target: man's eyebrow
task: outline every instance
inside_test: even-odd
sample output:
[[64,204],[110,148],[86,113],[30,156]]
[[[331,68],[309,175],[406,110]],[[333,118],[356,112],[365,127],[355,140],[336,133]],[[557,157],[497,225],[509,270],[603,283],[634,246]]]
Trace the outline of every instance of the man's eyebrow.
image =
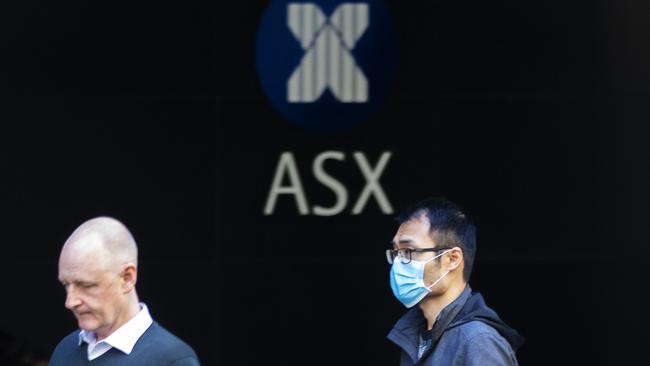
[[400,239],[396,242],[394,239],[392,242],[393,247],[396,247],[398,243],[399,244],[409,244],[413,243],[413,240],[409,238],[403,238],[401,239]]

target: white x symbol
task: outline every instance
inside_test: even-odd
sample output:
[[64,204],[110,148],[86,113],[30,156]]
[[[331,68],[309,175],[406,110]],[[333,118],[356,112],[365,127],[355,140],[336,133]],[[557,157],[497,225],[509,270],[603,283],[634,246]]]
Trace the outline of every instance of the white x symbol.
[[288,27],[306,52],[289,79],[287,85],[287,98],[290,103],[306,103],[313,102],[319,99],[326,88],[330,89],[336,99],[346,103],[360,103],[368,101],[368,82],[363,72],[358,66],[351,52],[369,24],[368,9],[368,3],[343,3],[336,8],[328,20],[319,7],[312,3],[290,3],[288,7],[287,19]]

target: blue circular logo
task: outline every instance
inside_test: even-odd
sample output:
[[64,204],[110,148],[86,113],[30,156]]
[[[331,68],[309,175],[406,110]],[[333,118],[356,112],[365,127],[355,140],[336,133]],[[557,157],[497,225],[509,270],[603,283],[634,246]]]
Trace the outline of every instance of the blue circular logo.
[[388,10],[382,0],[367,0],[360,2],[315,0],[306,2],[277,0],[272,2],[264,15],[257,34],[256,53],[256,67],[262,87],[272,104],[290,121],[306,129],[320,131],[332,131],[355,127],[370,115],[381,103],[389,90],[397,70],[397,41]]

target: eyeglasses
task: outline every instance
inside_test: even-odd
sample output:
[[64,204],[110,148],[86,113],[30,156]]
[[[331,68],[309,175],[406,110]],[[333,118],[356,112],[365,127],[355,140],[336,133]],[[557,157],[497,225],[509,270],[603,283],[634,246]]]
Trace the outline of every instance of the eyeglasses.
[[412,258],[412,253],[430,252],[434,252],[443,250],[452,249],[452,247],[439,247],[435,248],[431,248],[415,249],[411,248],[391,249],[386,250],[386,254],[387,260],[389,264],[393,264],[395,257],[399,256],[401,263],[407,264],[411,262]]

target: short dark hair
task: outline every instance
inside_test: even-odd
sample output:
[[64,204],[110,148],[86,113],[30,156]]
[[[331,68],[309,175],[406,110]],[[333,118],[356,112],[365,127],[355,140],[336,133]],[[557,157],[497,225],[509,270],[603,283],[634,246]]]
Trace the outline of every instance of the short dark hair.
[[427,218],[430,224],[430,228],[429,233],[439,246],[457,246],[461,248],[463,252],[464,263],[463,280],[468,281],[470,277],[476,252],[476,229],[474,224],[458,205],[450,201],[443,197],[432,197],[421,201],[409,207],[400,214],[396,219],[400,225],[404,223],[418,218],[423,215]]

